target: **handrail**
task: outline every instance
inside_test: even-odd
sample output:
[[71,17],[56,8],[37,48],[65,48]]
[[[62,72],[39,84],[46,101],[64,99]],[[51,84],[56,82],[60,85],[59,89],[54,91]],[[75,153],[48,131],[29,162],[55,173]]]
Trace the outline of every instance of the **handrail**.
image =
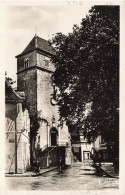
[[[47,157],[48,156],[48,152],[44,155],[46,156],[40,157],[42,156],[39,156],[39,160],[43,160],[42,159]],[[55,145],[49,152],[49,153],[55,149],[56,147]]]
[[55,149],[56,147],[55,145],[49,152],[49,153]]

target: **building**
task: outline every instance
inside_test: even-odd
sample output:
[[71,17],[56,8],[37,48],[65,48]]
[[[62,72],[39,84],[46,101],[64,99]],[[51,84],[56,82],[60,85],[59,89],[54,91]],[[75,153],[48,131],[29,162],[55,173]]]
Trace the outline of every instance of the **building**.
[[29,168],[30,164],[30,144],[29,140],[30,126],[30,122],[28,110],[25,108],[24,101],[24,97],[21,96],[25,94],[20,94],[20,95],[13,90],[7,81],[6,82],[6,86],[5,105],[5,123],[6,121],[5,128],[5,147],[6,151],[5,155],[6,159],[5,172],[8,173],[23,173]]
[[73,153],[79,161],[83,162],[91,160],[94,158],[98,161],[99,157],[101,156],[102,163],[103,162],[112,162],[114,157],[112,156],[114,155],[113,146],[114,146],[113,143],[111,143],[107,144],[104,140],[100,134],[93,142],[89,143],[88,142],[85,138],[84,140],[84,136],[80,135],[80,139],[75,141],[72,141],[72,147]]
[[94,148],[94,147],[93,143],[88,143],[87,139],[85,139],[82,132],[80,132],[79,136],[79,140],[72,141],[72,148],[74,156],[76,156],[76,157],[79,161],[84,162],[91,160],[92,160],[92,156]]
[[65,158],[65,163],[71,163],[70,146],[70,138],[68,128],[64,123],[63,127],[60,126],[58,108],[55,104],[52,98],[54,91],[54,86],[52,86],[52,75],[55,70],[55,68],[50,59],[52,54],[54,56],[53,48],[49,45],[48,41],[45,40],[35,35],[31,41],[21,54],[16,56],[17,60],[17,90],[25,92],[26,97],[26,101],[30,115],[32,117],[35,112],[39,112],[41,119],[41,123],[36,140],[35,142],[32,136],[31,141],[31,152],[35,160],[37,154],[42,160],[44,165],[53,164],[51,165],[57,164],[58,158],[61,154],[64,160]]
[[94,142],[94,152],[97,159],[99,158],[97,157],[101,155],[101,160],[104,162],[113,162],[115,157],[114,150],[114,144],[113,142],[107,143],[106,142],[102,137],[103,136],[99,135]]

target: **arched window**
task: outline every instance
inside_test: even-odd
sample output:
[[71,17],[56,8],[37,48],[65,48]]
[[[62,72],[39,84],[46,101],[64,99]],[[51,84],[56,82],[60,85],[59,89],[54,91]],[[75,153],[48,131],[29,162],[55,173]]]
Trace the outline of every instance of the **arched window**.
[[56,146],[57,144],[57,138],[58,132],[56,128],[54,127],[52,127],[50,131],[51,139],[51,146]]
[[30,59],[26,58],[24,60],[24,68],[27,68],[29,65],[29,60]]
[[47,59],[43,60],[45,61],[45,66],[48,67],[49,67],[49,60],[45,60]]
[[29,65],[29,59],[27,57],[27,68]]

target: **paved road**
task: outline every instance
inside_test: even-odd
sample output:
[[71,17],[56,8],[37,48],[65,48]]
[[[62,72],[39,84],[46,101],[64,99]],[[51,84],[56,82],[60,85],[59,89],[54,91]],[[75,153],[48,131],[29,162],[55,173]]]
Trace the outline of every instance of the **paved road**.
[[7,184],[9,190],[47,190],[51,191],[52,189],[53,191],[60,190],[58,191],[65,190],[103,190],[103,191],[108,189],[118,190],[118,180],[112,180],[109,178],[101,178],[97,176],[94,174],[94,170],[90,170],[91,167],[86,166],[80,163],[76,163],[67,168],[61,173],[58,172],[58,169],[38,177],[12,177],[7,177],[6,180],[6,186]]

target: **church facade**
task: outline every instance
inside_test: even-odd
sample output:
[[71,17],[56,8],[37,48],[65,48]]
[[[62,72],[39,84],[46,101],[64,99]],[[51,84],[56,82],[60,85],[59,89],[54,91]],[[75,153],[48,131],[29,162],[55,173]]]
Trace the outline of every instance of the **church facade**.
[[60,124],[59,117],[58,106],[53,103],[54,100],[52,99],[54,91],[54,87],[52,84],[52,75],[55,69],[54,65],[51,62],[51,55],[54,55],[53,48],[49,45],[48,41],[45,40],[35,35],[31,41],[21,54],[16,56],[17,60],[17,91],[21,91],[25,92],[26,99],[26,103],[31,117],[35,112],[39,112],[39,114],[42,120],[38,132],[35,143],[35,149],[32,142],[34,140],[31,140],[32,150],[31,148],[31,153],[33,153],[33,157],[36,158],[35,150],[37,150],[37,155],[43,159],[43,165],[57,164],[58,159],[60,155],[61,155],[67,165],[71,163],[71,151],[70,136],[68,131],[68,127],[64,124],[62,128]]

